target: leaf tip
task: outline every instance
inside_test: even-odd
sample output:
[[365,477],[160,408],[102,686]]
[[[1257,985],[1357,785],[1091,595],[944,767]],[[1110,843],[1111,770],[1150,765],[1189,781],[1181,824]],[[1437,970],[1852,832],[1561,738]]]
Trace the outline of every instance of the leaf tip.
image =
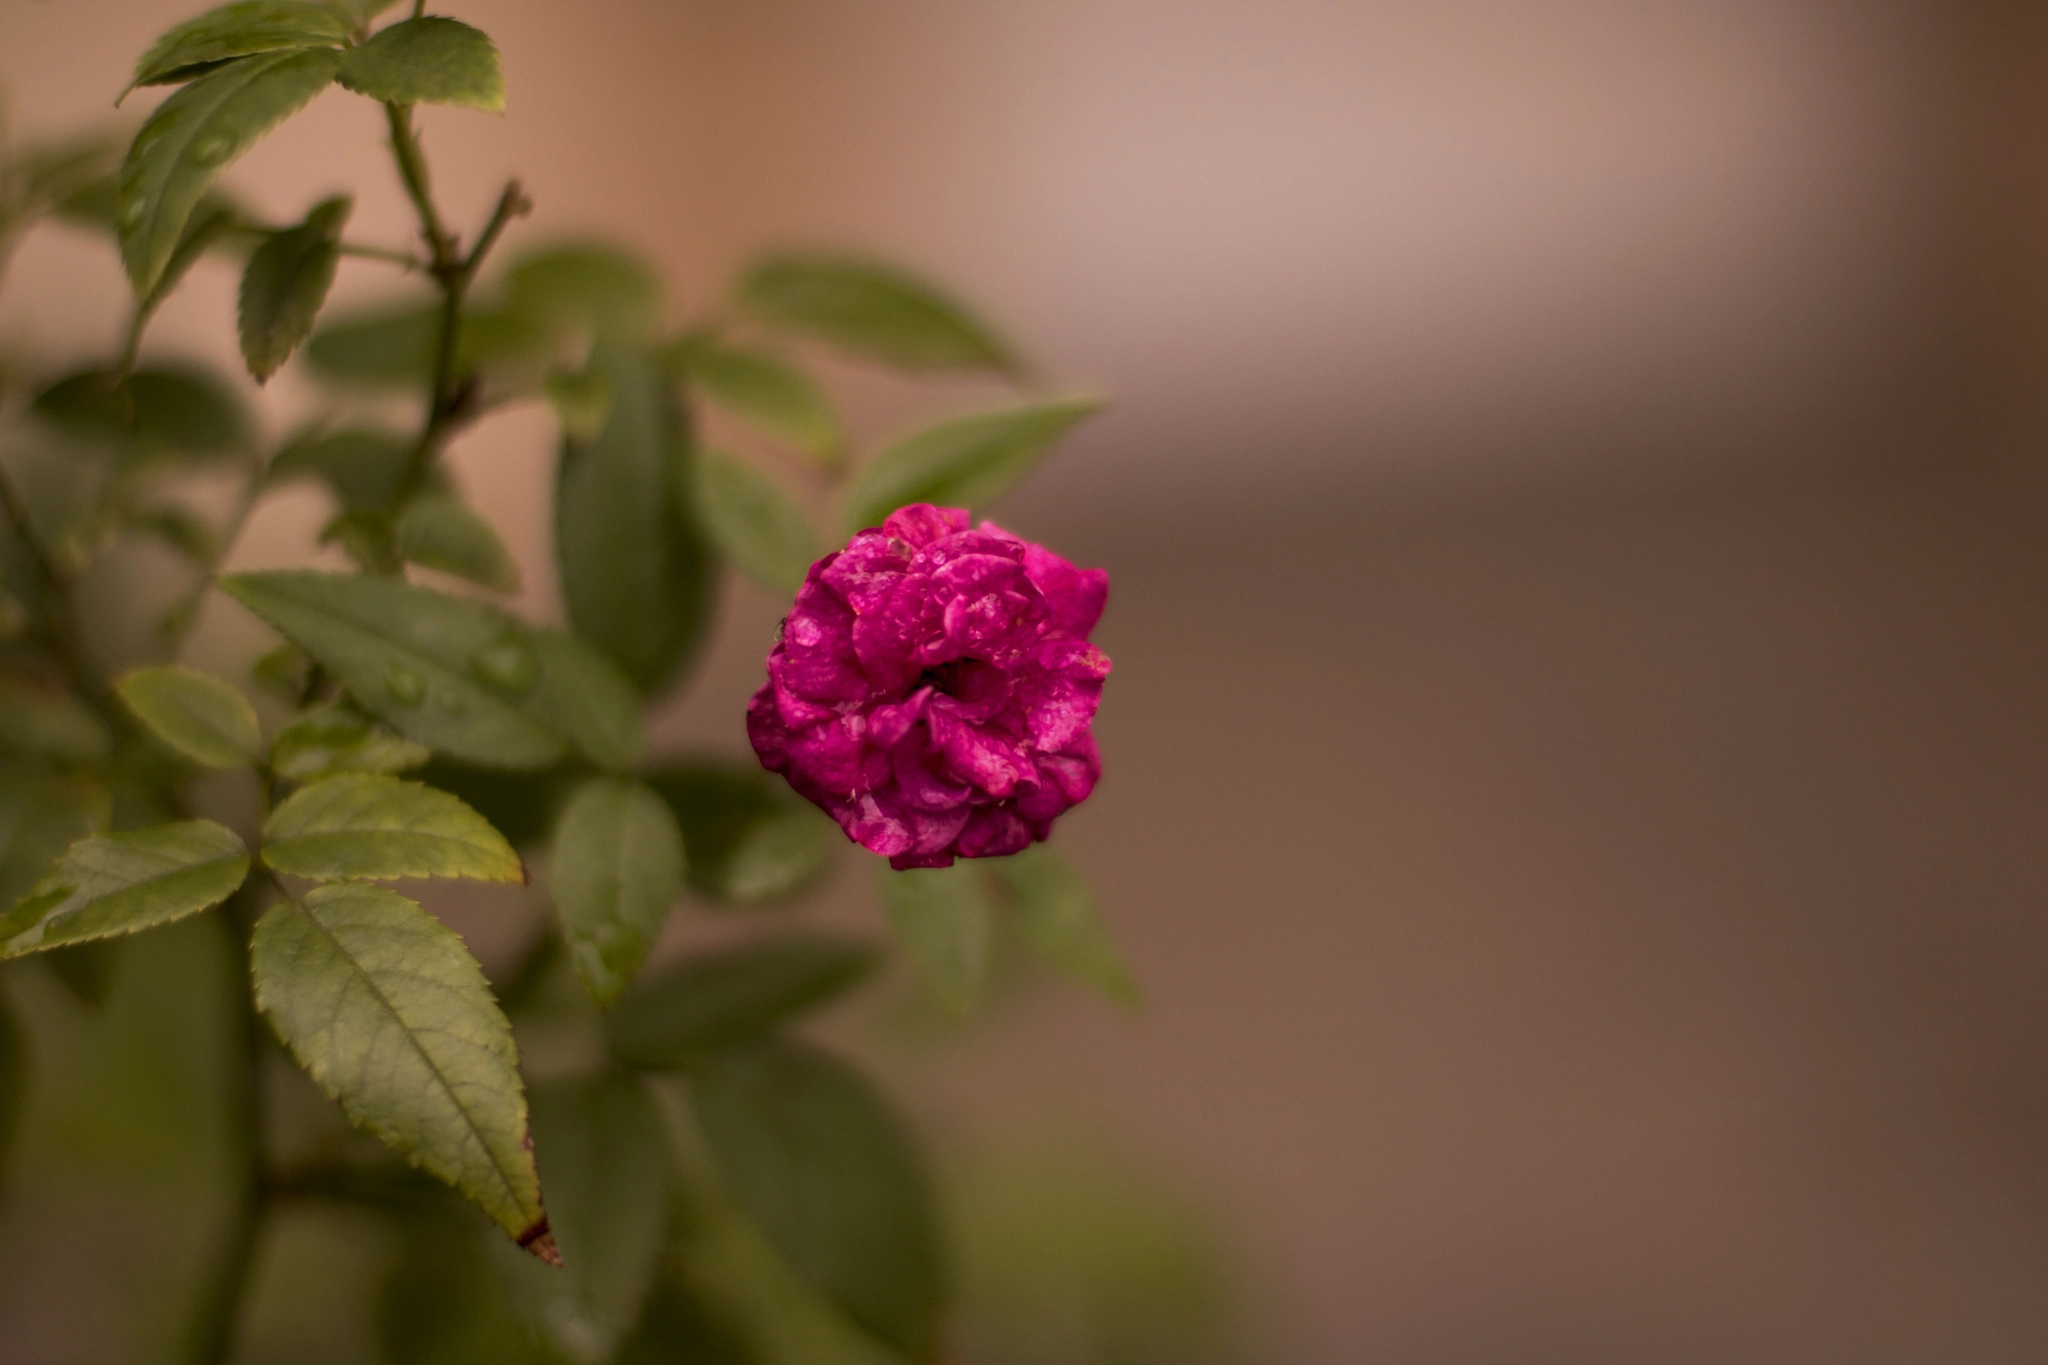
[[549,1266],[561,1268],[564,1262],[553,1234],[547,1216],[543,1215],[515,1239],[518,1245]]

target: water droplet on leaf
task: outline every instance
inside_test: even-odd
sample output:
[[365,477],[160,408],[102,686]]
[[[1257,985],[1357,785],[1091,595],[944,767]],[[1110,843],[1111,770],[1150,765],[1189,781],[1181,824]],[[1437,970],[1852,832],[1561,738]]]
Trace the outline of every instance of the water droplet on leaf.
[[193,146],[192,159],[202,165],[209,166],[216,165],[226,160],[233,149],[234,143],[233,139],[225,135],[216,134],[204,138]]
[[417,706],[424,698],[426,689],[424,680],[418,672],[402,664],[393,663],[387,669],[386,688],[389,695],[394,702],[404,706]]
[[538,680],[539,664],[533,649],[524,639],[514,634],[508,634],[475,652],[470,659],[471,669],[481,681],[499,691],[516,696],[530,692]]

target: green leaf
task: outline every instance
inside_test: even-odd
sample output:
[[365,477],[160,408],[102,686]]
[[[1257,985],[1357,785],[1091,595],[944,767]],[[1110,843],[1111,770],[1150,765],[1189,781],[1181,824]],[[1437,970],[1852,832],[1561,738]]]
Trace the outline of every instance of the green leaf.
[[196,368],[166,366],[138,369],[123,379],[110,370],[85,370],[67,376],[40,390],[33,401],[37,414],[75,440],[116,445],[135,464],[164,460],[207,462],[248,450],[249,425],[240,401],[211,374]]
[[70,692],[9,673],[0,673],[0,753],[17,757],[48,760],[65,764],[98,765],[106,763],[112,750],[107,728],[90,706]]
[[234,832],[210,821],[195,820],[127,832],[89,836],[72,845],[43,879],[0,920],[0,960],[70,943],[131,933],[195,914],[227,898],[240,886],[250,867],[246,849]]
[[346,196],[325,200],[310,211],[302,225],[270,234],[249,259],[241,284],[238,315],[241,350],[250,371],[260,384],[268,379],[308,335],[333,283],[339,258],[340,233],[353,204]]
[[1098,906],[1083,880],[1062,857],[1042,844],[1012,856],[988,860],[988,869],[1005,891],[1022,939],[1047,963],[1095,989],[1123,1007],[1135,1010],[1142,1004],[1140,992],[1107,929]]
[[570,798],[556,827],[550,871],[552,890],[574,967],[588,992],[601,1008],[610,1008],[641,966],[669,910],[681,895],[685,857],[682,836],[668,807],[644,785],[597,777],[581,785]]
[[329,6],[292,0],[243,0],[215,8],[164,33],[139,61],[129,88],[185,82],[233,59],[268,53],[339,46],[347,36],[347,23]]
[[612,1055],[625,1065],[644,1070],[678,1070],[708,1052],[748,1040],[831,1001],[870,975],[880,960],[874,946],[862,941],[820,934],[786,934],[692,956],[628,992],[605,1022]]
[[521,253],[505,274],[511,310],[553,333],[579,328],[625,343],[644,339],[659,322],[663,304],[663,286],[660,274],[638,257],[607,243],[585,241],[561,243]]
[[[374,1358],[385,1365],[565,1365],[564,1359],[523,1320],[521,1293],[532,1296],[528,1277],[507,1275],[499,1253],[510,1247],[469,1217],[466,1209],[448,1207],[448,1200],[413,1199],[396,1211],[396,1252],[380,1287],[375,1317],[380,1351]],[[515,1251],[507,1258],[545,1282],[560,1279],[559,1273]]]
[[775,437],[785,440],[826,468],[837,465],[841,441],[839,425],[821,390],[804,372],[773,354],[722,343],[705,336],[692,336],[670,350],[692,387],[707,399]]
[[496,48],[484,33],[464,23],[444,17],[427,16],[388,26],[343,55],[337,80],[347,88],[372,99],[397,104],[433,103],[456,105],[500,114],[505,108],[505,91]]
[[342,56],[325,48],[270,53],[239,60],[198,77],[164,101],[147,120],[131,146],[121,172],[119,205],[122,251],[136,294],[147,297],[161,276],[193,212],[219,172],[285,118],[304,106],[334,78]]
[[396,580],[305,571],[228,574],[221,587],[311,654],[365,708],[408,736],[458,759],[502,769],[546,768],[574,748],[605,769],[629,769],[638,758],[638,703],[630,686],[595,652],[561,633],[527,626],[495,608]]
[[536,1155],[548,1195],[550,1221],[564,1258],[564,1273],[527,1277],[551,1282],[534,1286],[555,1300],[545,1305],[548,1331],[576,1360],[607,1361],[638,1319],[663,1255],[668,1230],[669,1136],[661,1111],[639,1078],[616,1073],[554,1081],[535,1087],[532,1096],[532,1128]]
[[602,650],[647,694],[657,694],[679,673],[703,641],[709,619],[717,566],[701,532],[684,510],[691,452],[672,397],[644,355],[602,343],[593,350],[590,369],[603,377],[615,395],[604,430],[587,448],[565,443],[559,462],[556,489],[556,551],[567,615],[576,633]]
[[277,734],[270,748],[270,767],[278,777],[301,784],[340,772],[396,773],[424,765],[432,755],[428,748],[396,734],[342,706],[330,704],[307,709]]
[[153,503],[132,508],[126,514],[127,525],[134,531],[152,535],[202,568],[210,569],[221,548],[211,526],[187,509],[170,503]]
[[267,477],[274,485],[309,476],[326,484],[346,510],[373,510],[388,506],[404,482],[415,442],[391,433],[367,429],[347,429],[328,433],[308,432],[291,441],[272,459]]
[[140,301],[138,312],[146,320],[177,287],[195,264],[224,239],[239,222],[237,214],[224,204],[208,202],[214,197],[205,195],[186,221],[186,225],[155,284]]
[[0,906],[12,906],[51,869],[63,851],[79,840],[107,826],[111,813],[111,800],[105,787],[97,780],[48,772],[27,764],[11,763],[0,766]]
[[971,861],[960,861],[947,868],[896,871],[884,868],[880,872],[883,904],[894,930],[942,1005],[959,1016],[971,1011],[987,980],[993,927],[993,908],[980,872]]
[[448,493],[426,492],[411,498],[399,514],[394,525],[397,551],[406,561],[449,574],[503,593],[518,592],[521,580],[518,567],[491,524],[460,499]]
[[[379,308],[338,318],[317,330],[306,345],[305,358],[315,372],[330,380],[374,387],[418,388],[424,385],[433,372],[439,325],[438,304]],[[459,369],[491,371],[545,360],[550,336],[534,318],[512,308],[482,308],[465,311],[458,333],[457,361]]]
[[553,371],[544,380],[546,393],[564,437],[574,443],[588,443],[601,433],[609,416],[612,400],[609,386],[602,376],[582,371]]
[[306,691],[312,661],[295,645],[285,642],[259,657],[251,667],[251,677],[259,687],[275,696],[296,702]]
[[510,1027],[493,999],[482,971],[459,937],[404,897],[375,886],[353,883],[317,888],[299,903],[279,902],[260,921],[251,943],[256,1000],[296,1059],[357,1124],[471,1199],[520,1244],[549,1260],[557,1260],[528,1140],[527,1104]]
[[913,502],[982,509],[1023,478],[1057,439],[1101,407],[1100,400],[1085,397],[1040,402],[949,420],[914,434],[885,449],[861,469],[843,496],[843,522],[849,530],[880,526],[890,513]]
[[912,370],[975,369],[1015,372],[1022,364],[1008,343],[962,305],[931,284],[882,262],[842,256],[783,254],[761,260],[742,278],[738,304],[770,324],[829,343],[855,355]]
[[434,758],[417,776],[433,787],[455,794],[489,820],[515,847],[530,847],[551,834],[558,814],[573,787],[583,779],[584,774],[565,765],[536,772],[507,772],[459,764],[444,758]]
[[829,864],[831,853],[844,839],[832,821],[757,766],[701,761],[649,774],[646,782],[675,812],[689,852],[688,883],[693,893],[722,904],[753,905],[784,900],[814,883]]
[[712,452],[700,452],[694,462],[696,511],[714,544],[743,572],[770,590],[793,595],[820,553],[810,525],[803,513],[772,480],[734,459]]
[[765,1039],[746,1047],[713,1053],[690,1072],[691,1091],[701,1128],[734,1196],[800,1276],[868,1330],[916,1361],[931,1360],[947,1290],[934,1204],[921,1163],[901,1122],[865,1078],[838,1059],[792,1040]]
[[458,798],[418,783],[381,774],[343,773],[303,787],[275,809],[267,820],[261,856],[276,871],[318,881],[444,877],[516,883],[526,880],[518,854],[486,820]]
[[238,691],[209,675],[181,666],[150,666],[131,671],[117,682],[114,688],[132,712],[171,748],[202,766],[222,769],[253,766],[262,756],[260,725],[253,707]]

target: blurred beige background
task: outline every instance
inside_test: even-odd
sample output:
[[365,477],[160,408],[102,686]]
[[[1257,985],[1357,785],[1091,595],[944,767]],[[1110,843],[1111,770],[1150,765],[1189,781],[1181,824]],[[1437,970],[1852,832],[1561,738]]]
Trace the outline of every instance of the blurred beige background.
[[[1265,1359],[1312,1362],[2019,1361],[2048,1357],[2048,718],[2048,484],[2043,481],[2044,18],[2024,6],[1964,3],[1448,3],[840,0],[501,0],[460,9],[499,41],[512,99],[503,119],[434,110],[424,120],[444,203],[471,221],[514,169],[540,204],[525,236],[602,229],[664,265],[683,317],[761,243],[852,243],[918,263],[988,307],[1051,374],[1101,385],[1117,405],[1004,510],[1009,523],[1113,574],[1103,790],[1062,834],[1106,894],[1154,1003],[1135,1023],[1074,995],[1045,1000],[958,1051],[938,1091],[961,1123],[999,1126],[1082,1112],[1209,1191],[1252,1267]],[[0,0],[0,81],[23,133],[101,118],[135,52],[192,6],[172,0]],[[279,218],[343,187],[360,196],[352,237],[398,242],[407,228],[370,105],[333,91],[230,177]],[[102,247],[49,234],[22,250],[0,302],[0,335],[85,353],[112,336],[124,287]],[[457,462],[499,523],[543,553],[546,431],[513,417],[466,438]],[[713,668],[670,721],[676,739],[733,741],[776,605],[740,590]],[[167,309],[156,343],[229,358],[232,277],[215,270]],[[913,410],[906,392],[856,382],[848,406],[871,438]],[[295,555],[316,508],[247,554]],[[345,296],[374,293],[374,267],[349,266]]]

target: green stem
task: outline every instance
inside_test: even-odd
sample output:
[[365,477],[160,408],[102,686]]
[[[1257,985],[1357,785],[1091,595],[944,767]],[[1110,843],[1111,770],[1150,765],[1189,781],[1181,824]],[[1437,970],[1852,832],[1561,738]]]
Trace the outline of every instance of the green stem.
[[165,617],[173,627],[164,642],[166,657],[175,660],[196,623],[199,604],[214,583],[240,537],[264,486],[267,469],[260,461],[252,464],[227,522],[222,529],[217,552],[194,584]]

